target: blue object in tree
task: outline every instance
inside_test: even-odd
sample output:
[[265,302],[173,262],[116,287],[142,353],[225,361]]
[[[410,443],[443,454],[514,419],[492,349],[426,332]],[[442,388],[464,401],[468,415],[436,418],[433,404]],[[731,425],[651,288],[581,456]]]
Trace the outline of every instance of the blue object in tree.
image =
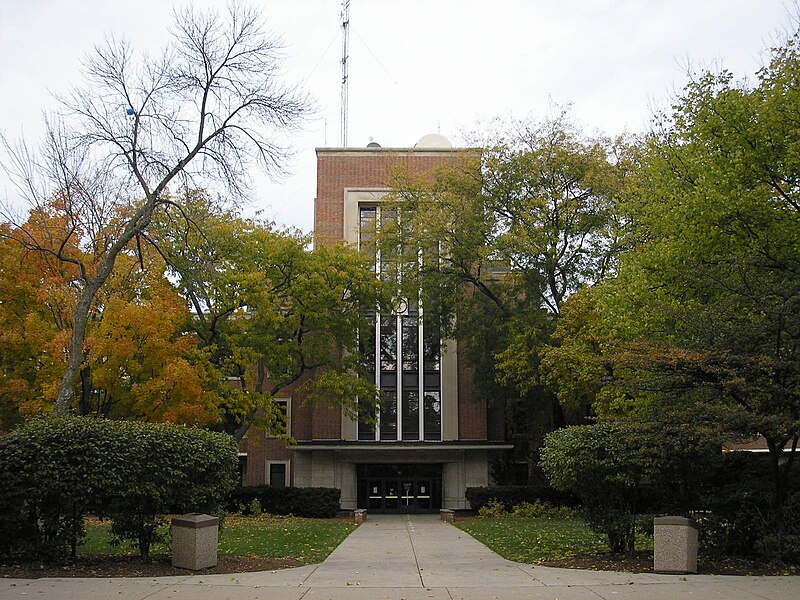
[[128,107],[126,113],[127,111],[127,114],[132,116],[133,115],[135,114],[135,110],[132,107]]

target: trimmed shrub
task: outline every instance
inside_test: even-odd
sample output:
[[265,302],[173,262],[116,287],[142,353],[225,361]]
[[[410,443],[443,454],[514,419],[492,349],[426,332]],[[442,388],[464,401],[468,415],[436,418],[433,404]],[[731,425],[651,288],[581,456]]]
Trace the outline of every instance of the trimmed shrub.
[[163,515],[172,513],[201,512],[213,514],[221,512],[222,504],[238,478],[238,449],[234,440],[228,435],[175,425],[119,422],[122,427],[118,433],[126,438],[127,451],[124,457],[128,481],[122,488],[122,494],[114,494],[101,512],[112,519],[112,533],[118,540],[133,541],[142,556],[146,557],[153,542],[161,540],[157,530],[164,522]]
[[574,495],[557,491],[550,487],[544,486],[490,486],[486,487],[471,487],[466,489],[465,496],[470,503],[471,508],[477,512],[492,501],[500,502],[506,512],[512,511],[514,506],[524,503],[532,504],[542,502],[557,506],[577,506],[578,500]]
[[277,515],[291,515],[308,518],[330,518],[335,517],[340,507],[340,490],[336,488],[311,487],[307,488],[296,487],[246,486],[235,489],[230,495],[227,504],[229,511],[245,514],[252,514],[252,508],[256,502],[262,512]]
[[313,518],[330,518],[335,517],[340,507],[340,503],[341,491],[336,488],[287,488],[293,491],[290,493],[289,500],[291,507],[290,513],[297,516]]
[[542,466],[552,485],[557,489],[578,494],[583,503],[582,512],[588,524],[596,531],[605,535],[612,551],[619,552],[634,549],[637,488],[645,475],[644,458],[637,452],[638,448],[629,445],[624,433],[617,424],[601,423],[596,425],[568,427],[548,434],[542,453]]
[[3,473],[3,484],[0,488],[0,505],[4,516],[9,505],[14,507],[13,519],[19,519],[26,524],[25,530],[16,530],[4,519],[2,541],[4,554],[38,557],[47,560],[65,556],[69,548],[75,554],[77,544],[83,534],[83,517],[92,506],[111,489],[121,489],[124,479],[121,465],[113,459],[123,451],[123,446],[106,423],[88,419],[36,419],[25,424],[4,438],[0,454],[0,469]]
[[165,514],[191,511],[218,512],[222,501],[236,483],[238,465],[237,446],[230,436],[177,425],[127,422],[77,417],[33,419],[3,438],[0,444],[0,475],[4,484],[0,488],[0,555],[48,559],[62,558],[70,549],[73,554],[84,531],[84,515],[91,512],[112,519],[112,531],[118,541],[134,541],[142,556],[147,556]]
[[701,506],[701,501],[722,461],[721,447],[726,435],[721,428],[707,422],[685,423],[673,418],[661,421],[643,422],[602,422],[595,425],[568,427],[548,434],[542,452],[542,466],[554,489],[576,494],[581,498],[583,515],[593,529],[606,535],[611,549],[616,552],[634,549],[637,512],[665,512],[688,515]]
[[508,514],[505,510],[503,504],[496,500],[493,499],[479,508],[478,512],[478,516],[482,518],[500,518],[506,516]]
[[537,502],[532,504],[525,502],[519,505],[514,506],[511,515],[512,517],[525,518],[571,519],[577,516],[576,510],[565,506],[555,507],[545,502]]
[[756,554],[770,558],[796,562],[800,557],[800,474],[795,473],[787,481],[787,499],[778,510],[774,491],[769,455],[744,452],[733,452],[724,455],[722,467],[715,476],[701,506],[702,511],[696,515],[700,529],[700,545],[705,553],[719,555],[732,554],[750,556]]

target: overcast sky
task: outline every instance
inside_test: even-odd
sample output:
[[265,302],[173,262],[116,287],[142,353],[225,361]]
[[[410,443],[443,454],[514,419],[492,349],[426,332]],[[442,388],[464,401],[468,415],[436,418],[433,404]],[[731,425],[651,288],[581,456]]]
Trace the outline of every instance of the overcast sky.
[[[778,33],[792,28],[793,3],[780,0],[351,0],[350,21],[349,145],[361,147],[373,140],[385,147],[409,147],[425,134],[441,132],[457,146],[464,133],[495,117],[540,117],[550,114],[552,104],[572,104],[574,118],[588,130],[612,134],[646,130],[654,106],[664,106],[686,80],[687,64],[695,68],[724,66],[740,77],[752,77]],[[79,80],[81,59],[108,34],[127,38],[135,48],[158,49],[167,39],[173,4],[167,0],[115,2],[108,0],[0,0],[0,131],[11,138],[35,139],[41,132],[42,112],[55,107],[49,93],[67,91],[71,82]],[[284,80],[299,84],[315,98],[317,114],[291,141],[297,153],[290,167],[292,175],[274,184],[261,176],[256,177],[255,202],[247,211],[261,210],[264,217],[308,231],[312,228],[315,187],[315,146],[339,146],[341,59],[340,0],[253,0],[262,11],[268,28],[283,39],[285,49]],[[13,202],[17,191],[0,179],[0,198]],[[197,6],[224,6],[223,1],[195,0]]]

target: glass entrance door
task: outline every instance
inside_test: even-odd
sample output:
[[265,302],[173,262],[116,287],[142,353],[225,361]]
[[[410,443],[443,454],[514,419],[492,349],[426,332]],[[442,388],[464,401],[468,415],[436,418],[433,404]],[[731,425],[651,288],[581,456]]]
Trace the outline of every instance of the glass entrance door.
[[430,479],[421,479],[416,481],[416,501],[419,508],[424,511],[430,510],[432,506],[431,498],[432,488]]
[[402,480],[401,512],[408,513],[412,512],[416,505],[416,498],[414,492],[415,483],[412,479]]
[[383,509],[384,487],[384,482],[380,480],[370,480],[368,483],[368,501],[366,504],[367,509],[373,511]]
[[441,464],[413,464],[399,465],[363,464],[357,466],[358,480],[358,508],[367,508],[370,512],[403,513],[432,512],[441,509]]
[[397,480],[391,480],[386,482],[386,486],[385,487],[386,493],[384,497],[384,509],[387,511],[394,512],[399,508],[400,502],[398,484]]

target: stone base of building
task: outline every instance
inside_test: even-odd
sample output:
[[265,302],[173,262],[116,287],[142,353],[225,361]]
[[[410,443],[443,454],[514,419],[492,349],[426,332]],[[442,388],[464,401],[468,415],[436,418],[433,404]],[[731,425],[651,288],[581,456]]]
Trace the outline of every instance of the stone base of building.
[[409,444],[322,442],[299,444],[293,448],[293,485],[300,487],[335,487],[341,489],[341,506],[342,510],[366,509],[371,513],[392,513],[437,512],[443,508],[463,509],[470,508],[464,494],[467,487],[487,486],[489,482],[488,455],[497,444],[488,443],[468,445],[459,442],[451,443],[446,442]]

